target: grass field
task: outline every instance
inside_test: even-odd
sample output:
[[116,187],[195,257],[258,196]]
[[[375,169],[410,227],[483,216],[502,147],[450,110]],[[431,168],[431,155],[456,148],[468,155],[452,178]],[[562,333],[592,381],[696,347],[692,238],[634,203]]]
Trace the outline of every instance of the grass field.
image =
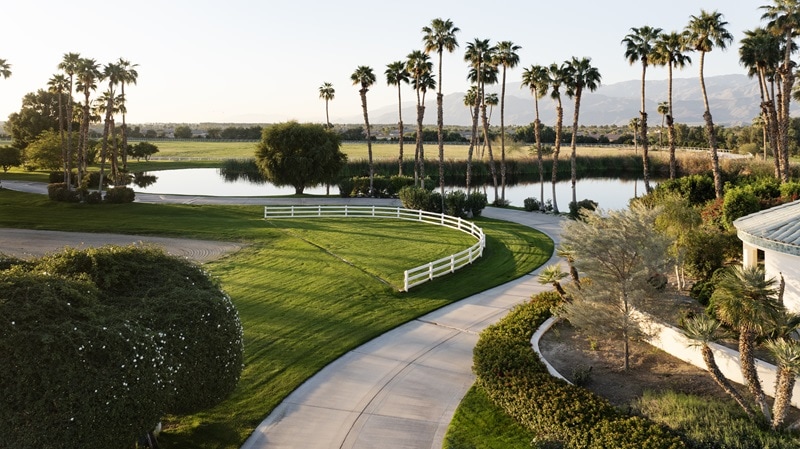
[[[404,294],[395,290],[404,269],[470,246],[475,239],[459,232],[423,224],[385,220],[263,220],[263,208],[255,206],[158,205],[152,204],[96,205],[53,203],[43,196],[0,190],[0,227],[131,233],[236,241],[246,244],[244,250],[204,266],[230,295],[238,309],[245,332],[245,366],[240,383],[231,397],[217,406],[197,415],[167,418],[162,448],[237,448],[264,417],[297,386],[343,353],[405,322],[457,300],[528,273],[548,259],[553,249],[552,241],[537,231],[520,225],[482,218],[477,221],[487,234],[485,257],[471,266]],[[380,245],[380,255],[372,250]]]

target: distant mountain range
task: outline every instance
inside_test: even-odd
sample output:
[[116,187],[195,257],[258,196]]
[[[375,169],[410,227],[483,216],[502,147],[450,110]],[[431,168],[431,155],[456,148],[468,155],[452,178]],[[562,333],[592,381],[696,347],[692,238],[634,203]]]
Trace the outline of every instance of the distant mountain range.
[[[740,74],[705,77],[711,111],[715,124],[731,126],[749,124],[759,113],[760,98],[756,80]],[[584,92],[581,103],[579,120],[581,125],[627,125],[631,119],[639,115],[641,83],[638,79],[606,85],[602,85],[594,92]],[[673,80],[673,107],[676,122],[691,125],[702,125],[704,109],[699,79],[695,78],[677,78]],[[517,82],[506,85],[505,121],[507,125],[528,125],[534,120],[534,104],[532,96],[527,88],[520,88],[521,83]],[[470,111],[463,103],[464,91],[444,96],[444,109],[445,125],[472,125]],[[657,111],[658,103],[667,100],[668,80],[653,80],[646,83],[648,122],[652,126],[661,124],[661,116]],[[397,105],[383,107],[370,111],[370,122],[378,124],[397,123]],[[538,101],[542,123],[548,125],[555,124],[555,102],[546,96]],[[425,125],[436,125],[436,110],[435,95],[428,96],[424,121]],[[414,102],[403,102],[403,116],[407,127],[414,127],[416,113]],[[572,123],[573,101],[562,94],[565,126]],[[493,109],[491,125],[500,125],[499,105]],[[354,115],[346,120],[347,123],[359,123],[364,117]],[[500,86],[492,86],[486,92],[496,91],[499,95]]]

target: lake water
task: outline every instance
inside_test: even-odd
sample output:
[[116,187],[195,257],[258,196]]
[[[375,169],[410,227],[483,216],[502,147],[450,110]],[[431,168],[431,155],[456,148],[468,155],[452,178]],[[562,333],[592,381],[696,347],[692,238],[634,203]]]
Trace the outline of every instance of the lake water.
[[[143,193],[212,196],[252,197],[263,196],[286,196],[294,194],[294,187],[277,187],[268,182],[264,183],[251,182],[240,178],[234,181],[227,181],[216,168],[184,169],[147,172],[143,176],[155,176],[154,182],[146,187],[132,186],[135,191]],[[642,180],[628,180],[616,178],[584,178],[576,181],[577,200],[590,199],[598,203],[601,209],[626,209],[629,199],[643,194],[644,188]],[[524,200],[529,197],[540,198],[540,184],[536,183],[519,183],[512,186],[506,186],[506,199],[514,206],[523,206]],[[572,197],[571,181],[567,180],[556,183],[556,192],[559,209],[566,212]],[[324,185],[305,189],[305,194],[316,195],[325,195],[326,189]],[[552,184],[546,180],[544,187],[544,200],[552,199]],[[494,201],[494,190],[492,185],[480,187],[487,195],[489,202]],[[330,190],[332,195],[338,195],[339,191],[338,186],[332,186]]]

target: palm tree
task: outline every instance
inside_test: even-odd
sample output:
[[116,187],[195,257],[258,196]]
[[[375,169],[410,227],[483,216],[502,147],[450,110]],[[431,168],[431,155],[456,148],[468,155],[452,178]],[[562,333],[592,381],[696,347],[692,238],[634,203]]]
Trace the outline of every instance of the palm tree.
[[[495,93],[490,93],[485,95],[485,103],[489,108],[488,119],[488,123],[491,124],[491,120],[493,113],[493,107],[499,105],[499,96]],[[484,156],[484,151],[486,147],[486,139],[481,149],[481,154],[480,156],[482,160]]]
[[329,119],[329,101],[333,100],[335,96],[335,90],[332,84],[328,82],[324,82],[319,88],[319,97],[325,101],[326,127],[330,129],[332,125]]
[[556,193],[557,173],[558,158],[560,151],[563,121],[563,109],[560,90],[562,84],[566,84],[566,81],[569,75],[567,68],[564,64],[560,65],[553,63],[548,68],[548,83],[551,93],[551,97],[556,103],[556,121],[555,140],[553,152],[553,158],[551,182],[552,182],[552,196],[553,212],[557,215],[559,212]]
[[774,96],[774,85],[781,59],[782,38],[763,28],[745,31],[745,37],[741,39],[739,52],[741,64],[747,68],[749,77],[757,76],[759,84],[759,90],[761,102],[760,106],[764,141],[765,160],[768,143],[773,152],[775,163],[775,177],[780,180],[783,171],[781,154],[783,150],[779,144],[777,113]]
[[690,319],[685,322],[684,332],[687,337],[695,342],[692,346],[699,346],[708,371],[712,378],[728,395],[732,397],[741,408],[746,412],[748,416],[753,417],[753,412],[741,395],[724,375],[717,364],[715,359],[714,354],[709,345],[710,343],[719,341],[720,327],[720,323],[716,320],[705,314],[699,314]]
[[706,124],[706,131],[712,158],[712,167],[714,179],[716,198],[722,198],[723,190],[714,125],[709,106],[708,97],[704,79],[704,66],[705,54],[716,48],[723,50],[732,42],[733,36],[725,27],[728,23],[722,20],[723,15],[716,11],[710,13],[702,9],[699,16],[692,15],[686,29],[685,48],[691,50],[700,52],[699,67],[699,77],[705,110],[704,117]]
[[61,63],[59,63],[58,68],[66,73],[69,78],[68,100],[67,117],[67,175],[65,180],[68,190],[72,188],[71,180],[72,148],[73,107],[73,85],[74,77],[79,67],[80,53],[67,53],[63,55]]
[[120,110],[122,117],[122,156],[123,170],[127,171],[127,155],[128,151],[127,138],[127,132],[126,115],[127,109],[125,106],[127,99],[125,92],[125,88],[126,84],[136,84],[138,79],[138,73],[136,69],[139,64],[132,64],[130,61],[120,58],[117,63],[121,67],[120,78],[120,89],[121,89],[119,98],[121,103]]
[[534,131],[537,153],[538,166],[540,182],[540,205],[544,208],[544,172],[542,156],[541,135],[541,125],[538,100],[546,94],[549,88],[549,79],[547,69],[539,65],[533,65],[523,71],[522,84],[530,89],[534,99],[535,110]]
[[560,281],[568,276],[568,274],[563,272],[560,265],[554,264],[546,267],[541,271],[538,277],[538,282],[543,285],[552,284],[562,300],[567,301],[569,300],[569,296],[560,283]]
[[423,123],[425,108],[425,100],[424,95],[433,80],[431,74],[433,67],[429,56],[421,51],[417,50],[410,53],[407,57],[406,69],[411,79],[412,86],[415,90],[417,99],[417,103],[416,107],[417,113],[416,146],[415,153],[415,186],[419,180],[420,185],[424,185],[424,150],[422,137],[423,131]]
[[662,121],[659,130],[659,148],[663,148],[663,130],[665,123],[666,116],[669,112],[669,103],[666,101],[658,102],[657,111],[662,117]]
[[4,59],[0,59],[0,74],[4,79],[8,79],[11,75],[12,73],[10,69],[11,68],[11,64],[6,61],[8,60]]
[[79,153],[78,154],[78,183],[80,184],[82,180],[82,176],[87,173],[88,165],[87,155],[88,149],[88,144],[89,124],[91,119],[90,100],[90,96],[92,91],[96,90],[98,81],[102,80],[102,75],[98,64],[95,59],[87,58],[80,58],[76,72],[77,78],[77,91],[84,93],[84,102],[82,112]]
[[398,176],[402,176],[403,172],[403,156],[404,134],[404,127],[402,117],[402,97],[401,92],[403,83],[409,84],[409,74],[406,68],[406,64],[402,61],[396,61],[387,65],[385,73],[387,84],[391,86],[396,85],[398,94],[398,116],[399,120],[398,124],[399,136]]
[[64,119],[64,109],[63,94],[69,89],[68,80],[66,76],[62,74],[54,74],[48,82],[49,91],[58,95],[58,117],[60,141],[61,141],[62,159],[64,171],[64,182],[67,183],[69,178],[68,170],[70,170],[66,145]]
[[368,66],[358,66],[356,70],[351,74],[351,80],[354,85],[360,85],[359,93],[361,100],[365,124],[368,149],[369,177],[369,188],[370,196],[374,196],[374,172],[372,148],[371,133],[368,116],[367,99],[366,95],[370,87],[375,83],[376,78],[372,68]]
[[781,428],[791,406],[792,394],[797,375],[800,374],[800,343],[796,340],[788,338],[780,338],[767,341],[766,346],[777,362],[778,372],[775,390],[775,398],[773,406],[773,419],[771,424],[773,429],[777,430]]
[[[496,168],[494,162],[493,153],[489,136],[489,128],[485,88],[486,84],[495,84],[498,80],[498,69],[494,62],[494,57],[495,47],[487,47],[480,58],[481,62],[480,68],[473,65],[468,74],[468,79],[478,85],[478,97],[477,99],[480,103],[480,110],[483,128],[484,145],[488,146],[489,158],[489,166],[495,193],[494,198],[495,204],[498,199],[498,186]],[[486,42],[488,46],[488,40]]]
[[565,62],[565,66],[567,70],[566,86],[567,86],[566,92],[567,96],[574,99],[574,107],[571,146],[571,172],[572,194],[572,202],[577,204],[576,191],[576,148],[580,105],[583,91],[586,89],[593,93],[599,86],[601,81],[601,75],[598,69],[591,65],[591,58],[583,58],[579,59],[574,57],[570,60]]
[[638,116],[630,120],[628,126],[634,133],[634,138],[635,154],[638,153],[639,131],[641,120]]
[[661,33],[662,29],[648,26],[643,26],[638,28],[632,27],[629,34],[622,41],[626,48],[625,52],[625,56],[631,65],[640,60],[642,66],[641,99],[640,120],[643,154],[643,181],[646,192],[650,192],[649,173],[648,144],[648,137],[646,103],[645,87],[646,85],[646,71],[654,52],[653,48],[655,42]]
[[654,64],[665,65],[668,67],[668,109],[667,113],[668,139],[670,150],[670,179],[675,179],[676,175],[675,142],[675,133],[673,109],[673,69],[677,68],[682,69],[687,64],[691,64],[691,58],[683,53],[683,38],[681,34],[674,32],[660,34],[655,45],[655,51],[652,59]]
[[[114,63],[104,65],[102,77],[108,81],[108,87],[105,93],[105,105],[104,109],[105,115],[101,152],[101,163],[99,189],[102,193],[105,164],[108,148],[108,142],[115,110],[115,101],[118,101],[115,89],[117,85],[121,83],[125,70],[120,64]],[[111,176],[116,186],[118,182],[118,176],[117,155],[115,150],[111,158]]]
[[442,207],[444,211],[444,156],[443,133],[443,105],[442,82],[442,57],[445,50],[451,54],[459,46],[455,35],[461,30],[448,19],[444,20],[440,18],[436,18],[431,21],[431,25],[422,27],[424,47],[424,51],[428,53],[435,51],[439,54],[438,75],[437,108],[437,126],[439,158],[439,175],[440,191],[442,198]]
[[756,370],[754,351],[757,337],[765,334],[770,323],[774,323],[783,306],[777,299],[776,282],[774,278],[766,279],[763,267],[756,266],[744,268],[738,266],[723,273],[716,287],[711,299],[715,307],[716,315],[719,320],[739,333],[739,348],[741,371],[749,390],[767,421],[771,421],[769,408]]
[[505,93],[507,69],[516,67],[519,63],[519,57],[517,53],[522,47],[510,41],[501,41],[496,45],[495,50],[494,61],[495,65],[502,66],[502,73],[500,103],[501,148],[501,200],[505,201],[506,174],[505,147],[505,124],[504,120],[505,98]]
[[468,195],[470,191],[472,171],[472,161],[474,149],[477,142],[478,113],[481,102],[482,95],[481,88],[481,74],[483,71],[482,67],[486,62],[485,57],[489,50],[489,40],[476,38],[473,41],[467,44],[464,57],[464,61],[469,62],[471,69],[468,78],[473,84],[475,91],[472,115],[472,134],[468,155],[466,173],[466,188]]
[[765,11],[761,18],[769,21],[767,27],[773,34],[782,36],[783,50],[783,61],[778,68],[777,74],[781,81],[780,109],[778,116],[779,147],[781,148],[781,163],[782,167],[781,180],[786,183],[789,179],[789,153],[788,149],[789,129],[791,120],[790,113],[790,102],[795,76],[794,72],[795,67],[790,55],[796,50],[794,40],[800,28],[800,3],[796,0],[774,0],[773,4],[760,7]]

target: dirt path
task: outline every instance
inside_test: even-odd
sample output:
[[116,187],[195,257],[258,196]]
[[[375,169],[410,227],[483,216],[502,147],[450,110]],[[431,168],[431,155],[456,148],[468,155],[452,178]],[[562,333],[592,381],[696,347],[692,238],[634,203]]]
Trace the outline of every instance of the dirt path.
[[162,248],[168,253],[176,256],[185,257],[196,262],[202,263],[214,260],[239,250],[244,245],[228,242],[158,237],[101,233],[88,233],[0,228],[0,253],[22,258],[28,258],[37,257],[69,247],[81,249],[106,245],[152,244]]

